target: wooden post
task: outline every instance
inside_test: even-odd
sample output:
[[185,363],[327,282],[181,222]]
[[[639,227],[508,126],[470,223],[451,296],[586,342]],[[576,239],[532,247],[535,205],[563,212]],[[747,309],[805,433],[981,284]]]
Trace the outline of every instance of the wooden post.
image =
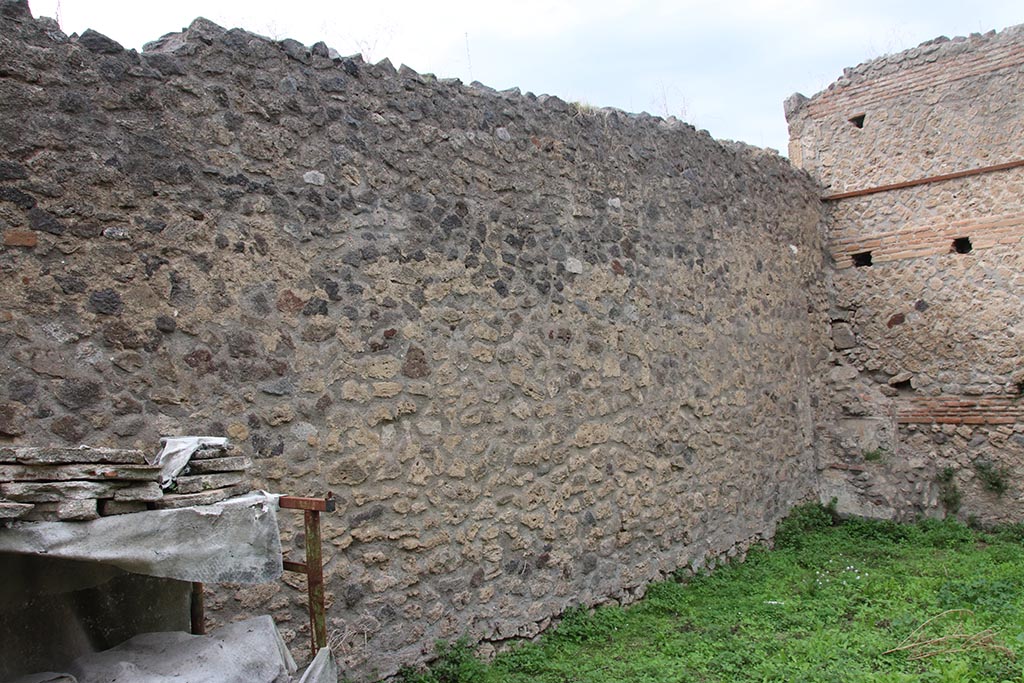
[[204,588],[202,582],[192,582],[191,586],[190,605],[190,611],[191,633],[195,635],[203,635],[206,633],[205,628],[205,617]]

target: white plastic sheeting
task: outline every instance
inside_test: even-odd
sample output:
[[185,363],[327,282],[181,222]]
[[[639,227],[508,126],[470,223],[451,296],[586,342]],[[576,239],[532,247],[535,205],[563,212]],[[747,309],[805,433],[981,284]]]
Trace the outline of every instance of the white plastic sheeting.
[[180,632],[147,633],[136,636],[113,648],[79,657],[62,673],[49,672],[33,674],[16,679],[7,683],[110,683],[117,681],[136,683],[262,683],[337,683],[339,671],[329,648],[321,649],[302,675],[296,676],[297,667],[270,616],[264,615],[225,626],[210,635],[198,636]]
[[323,648],[318,651],[316,656],[307,668],[297,683],[337,683],[339,676],[337,664],[329,648]]
[[86,522],[14,522],[7,528],[0,527],[0,552],[30,554],[106,563],[130,572],[185,581],[217,583],[262,583],[278,579],[282,573],[282,554],[276,516],[278,496],[261,491],[210,505],[168,510],[158,510],[106,517]]
[[78,658],[69,669],[79,683],[108,683],[112,681],[129,681],[136,683],[279,683],[290,681],[296,665],[270,616],[264,615],[225,626],[207,636],[196,636],[181,632],[150,633],[138,635],[111,649]]
[[186,436],[182,437],[167,437],[161,438],[162,449],[152,464],[161,466],[161,472],[159,481],[161,488],[168,488],[177,476],[185,467],[194,453],[202,447],[226,447],[229,441],[223,437],[198,436]]

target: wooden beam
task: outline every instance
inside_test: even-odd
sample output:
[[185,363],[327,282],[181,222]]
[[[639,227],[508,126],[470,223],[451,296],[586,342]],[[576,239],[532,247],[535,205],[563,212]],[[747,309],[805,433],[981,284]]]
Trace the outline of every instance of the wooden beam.
[[1022,167],[1024,167],[1024,158],[1010,162],[928,177],[915,180],[901,182],[822,196],[822,201],[832,201],[863,196],[938,182]]

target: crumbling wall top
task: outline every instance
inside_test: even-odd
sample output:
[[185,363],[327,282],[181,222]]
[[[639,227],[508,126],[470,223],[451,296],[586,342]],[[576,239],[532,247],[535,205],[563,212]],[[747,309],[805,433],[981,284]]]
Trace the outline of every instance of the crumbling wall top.
[[791,120],[808,103],[843,94],[849,89],[867,80],[880,79],[907,70],[942,61],[964,57],[982,50],[993,50],[1020,43],[1024,38],[1024,23],[997,31],[993,30],[983,33],[973,33],[968,36],[957,36],[952,39],[942,36],[924,42],[913,48],[877,57],[844,69],[841,76],[824,90],[808,98],[800,93],[795,93],[786,100],[785,112],[787,120]]

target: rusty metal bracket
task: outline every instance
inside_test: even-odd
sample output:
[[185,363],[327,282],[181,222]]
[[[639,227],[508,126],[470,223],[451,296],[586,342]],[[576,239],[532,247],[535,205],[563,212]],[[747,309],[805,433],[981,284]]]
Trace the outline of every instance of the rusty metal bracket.
[[333,512],[336,508],[336,502],[330,491],[325,498],[309,498],[290,496],[282,496],[278,502],[280,508],[300,510],[304,511],[305,541],[305,561],[301,563],[283,559],[284,570],[306,574],[307,579],[308,605],[310,621],[311,652],[314,656],[317,651],[327,645],[325,606],[320,518],[320,512]]

